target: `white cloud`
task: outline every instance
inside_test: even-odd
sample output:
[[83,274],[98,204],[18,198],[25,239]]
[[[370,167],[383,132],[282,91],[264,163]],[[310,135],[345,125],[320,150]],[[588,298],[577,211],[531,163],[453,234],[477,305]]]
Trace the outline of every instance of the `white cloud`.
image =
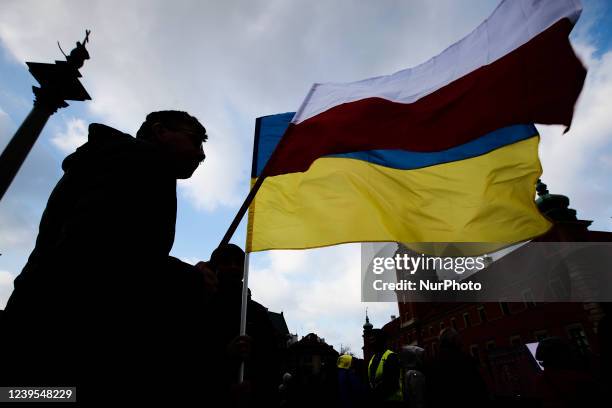
[[9,272],[4,270],[0,270],[0,310],[4,309],[7,301],[13,288],[13,281],[15,277]]
[[18,209],[11,205],[14,211],[10,211],[3,210],[8,207],[3,205],[3,209],[0,213],[0,248],[5,251],[9,248],[16,248],[31,245],[36,235],[35,225],[23,216],[26,215]]
[[578,218],[595,220],[594,229],[612,230],[612,225],[609,220],[612,213],[612,192],[608,176],[612,154],[612,122],[609,117],[612,110],[612,52],[607,52],[598,57],[593,46],[579,39],[574,46],[589,70],[583,91],[577,104],[572,126],[568,134],[562,134],[563,129],[558,126],[539,126],[543,135],[540,150],[540,155],[544,171],[543,180],[551,193],[567,195],[570,199],[570,206],[578,211]]
[[51,139],[52,144],[59,149],[62,153],[66,154],[74,152],[76,148],[87,142],[88,126],[83,119],[71,118],[66,123],[66,129],[64,132],[60,132],[53,137]]
[[[0,203],[0,252],[6,253],[7,250],[13,250],[30,246],[36,235],[36,225],[30,219],[31,209],[26,202],[33,197],[28,192],[16,191],[17,183],[14,182],[5,195]],[[5,145],[10,139],[14,130],[14,125],[8,114],[0,107],[0,149],[4,149]],[[32,162],[28,161],[23,167],[23,170],[19,173],[17,177],[23,177],[23,173],[31,173]],[[34,189],[39,186],[32,186]]]
[[248,180],[254,119],[261,115],[296,110],[312,82],[355,80],[396,71],[424,60],[470,31],[495,5],[495,0],[474,0],[468,8],[451,1],[436,4],[395,2],[385,8],[374,2],[355,2],[344,0],[332,2],[240,1],[137,1],[95,0],[78,2],[60,1],[4,0],[0,23],[0,38],[16,61],[51,61],[60,57],[54,41],[59,40],[67,53],[83,37],[82,26],[93,30],[88,47],[91,57],[82,69],[82,81],[94,100],[85,104],[100,121],[133,134],[149,111],[172,108],[186,110],[198,117],[211,132],[208,159],[191,182],[183,183],[181,188],[187,199],[197,208],[213,210],[220,206],[235,206],[245,197]]
[[214,135],[204,145],[206,158],[190,179],[178,181],[179,189],[183,195],[187,199],[197,208],[213,211],[220,206],[236,207],[241,204],[241,198],[246,197],[249,177],[245,167],[238,164],[236,159],[240,157],[242,149],[234,138],[223,137],[230,132],[221,132],[211,131],[208,126],[207,133]]
[[12,284],[14,278],[13,275],[8,272],[9,271],[0,270],[0,286],[4,286],[7,285]]
[[606,155],[603,155],[599,157],[600,164],[605,168],[611,170],[612,170],[612,155],[610,154]]
[[349,345],[356,354],[361,354],[362,340],[361,335],[365,317],[365,308],[369,307],[369,316],[374,325],[380,327],[389,321],[391,313],[397,315],[397,305],[393,303],[361,303],[360,268],[360,246],[355,244],[302,251],[270,251],[262,255],[255,254],[264,266],[252,266],[248,285],[252,288],[254,298],[274,311],[283,311],[290,329],[301,336],[314,332],[325,339],[327,343],[339,350],[340,344]]
[[281,270],[283,274],[289,274],[299,270],[299,268],[304,266],[305,262],[309,256],[309,252],[301,250],[286,250],[282,251],[270,251],[268,254],[270,260],[271,268],[275,270]]
[[184,257],[179,259],[182,260],[182,261],[192,265],[196,265],[197,263],[201,261],[202,260],[195,257]]
[[11,136],[11,128],[13,127],[11,119],[7,113],[0,108],[0,146],[3,148],[8,141]]
[[0,124],[5,125],[5,123],[8,123],[9,119],[9,117],[7,113],[0,107]]

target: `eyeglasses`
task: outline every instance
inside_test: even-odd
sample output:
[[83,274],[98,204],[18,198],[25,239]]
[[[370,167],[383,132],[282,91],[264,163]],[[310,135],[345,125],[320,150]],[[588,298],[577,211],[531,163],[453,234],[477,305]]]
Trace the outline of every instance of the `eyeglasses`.
[[167,127],[167,129],[177,132],[179,132],[189,137],[196,145],[200,145],[205,141],[206,137],[206,133],[204,133],[193,131],[190,127],[189,129],[185,128],[177,128]]

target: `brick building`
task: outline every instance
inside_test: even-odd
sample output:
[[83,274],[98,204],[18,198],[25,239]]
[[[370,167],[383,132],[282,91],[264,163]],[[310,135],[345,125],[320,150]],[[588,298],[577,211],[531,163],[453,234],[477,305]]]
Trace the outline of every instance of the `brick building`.
[[[544,296],[548,299],[554,295],[561,300],[565,298],[558,287],[569,287],[573,293],[581,293],[590,289],[588,267],[579,261],[585,257],[584,253],[578,253],[560,268],[552,268],[550,273],[542,273],[537,263],[531,263],[528,268],[515,268],[517,273],[501,275],[498,270],[515,262],[524,263],[527,249],[522,247],[491,264],[470,279],[485,282],[492,277],[521,297],[511,301],[493,302],[439,302],[434,298],[429,301],[411,301],[410,296],[398,293],[399,316],[382,326],[389,338],[388,347],[397,351],[404,345],[417,345],[425,349],[428,357],[435,357],[439,346],[438,335],[443,328],[452,327],[458,331],[462,339],[464,349],[480,362],[481,373],[492,393],[496,395],[515,395],[529,393],[533,377],[539,369],[524,344],[537,342],[548,336],[556,336],[571,340],[577,351],[589,359],[601,352],[598,337],[598,324],[610,304],[595,302],[536,302]],[[542,242],[612,242],[612,233],[587,230],[591,222],[577,219],[575,211],[569,208],[569,198],[562,196],[549,194],[545,185],[538,183],[539,197],[536,201],[541,212],[555,222],[555,227],[550,233],[536,240]],[[608,260],[604,264],[606,275],[612,274],[612,263]],[[533,275],[540,273],[544,278],[543,283],[534,284]],[[368,361],[372,354],[364,345],[364,358]],[[372,327],[366,316],[364,336]]]

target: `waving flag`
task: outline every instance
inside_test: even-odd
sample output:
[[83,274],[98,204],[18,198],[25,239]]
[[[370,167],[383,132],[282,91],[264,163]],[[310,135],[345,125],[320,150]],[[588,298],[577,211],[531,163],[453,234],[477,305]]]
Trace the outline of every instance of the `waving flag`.
[[252,177],[267,177],[250,208],[247,245],[249,251],[277,248],[308,248],[347,242],[380,241],[424,242],[493,242],[510,243],[528,239],[546,232],[551,224],[540,215],[534,203],[535,183],[541,172],[537,151],[539,137],[533,123],[570,125],[575,102],[582,88],[586,72],[572,50],[568,36],[581,11],[578,1],[564,0],[513,0],[502,2],[488,19],[469,35],[424,64],[389,75],[346,84],[315,84],[296,114],[275,115],[258,119]]

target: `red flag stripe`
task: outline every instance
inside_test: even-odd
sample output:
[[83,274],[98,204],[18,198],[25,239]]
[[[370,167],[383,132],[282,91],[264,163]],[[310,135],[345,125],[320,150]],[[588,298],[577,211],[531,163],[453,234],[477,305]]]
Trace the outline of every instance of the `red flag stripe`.
[[369,98],[339,105],[297,124],[291,124],[265,169],[266,176],[306,171],[314,160],[325,155],[379,149],[400,149],[423,152],[444,150],[470,141],[502,127],[525,123],[557,124],[570,125],[575,104],[583,85],[587,71],[574,53],[568,38],[573,25],[569,20],[563,19],[507,55],[462,77],[413,103],[399,103],[380,98]]

